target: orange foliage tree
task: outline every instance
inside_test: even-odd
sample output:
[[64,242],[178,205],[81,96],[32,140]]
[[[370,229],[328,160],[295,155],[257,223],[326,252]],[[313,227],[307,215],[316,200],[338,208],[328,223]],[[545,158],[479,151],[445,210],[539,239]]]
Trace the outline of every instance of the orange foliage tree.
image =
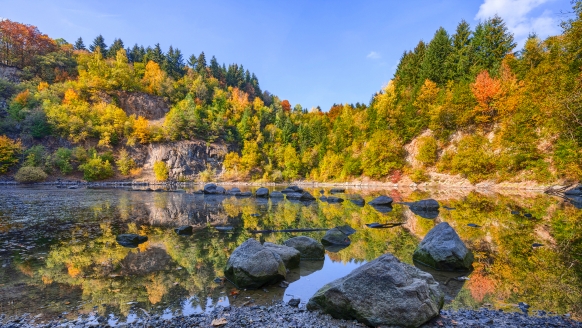
[[281,105],[284,111],[286,112],[290,112],[291,108],[291,105],[288,100],[283,100],[282,102],[281,100]]
[[478,104],[475,108],[476,117],[475,118],[477,123],[489,123],[496,114],[495,101],[502,91],[501,82],[497,79],[491,77],[488,72],[484,70],[476,77],[475,84],[474,82],[471,86],[472,91],[478,103]]
[[22,24],[8,20],[2,20],[0,23],[0,63],[21,68],[28,66],[33,64],[35,56],[42,55],[56,50],[57,46],[54,40],[39,31],[36,26]]

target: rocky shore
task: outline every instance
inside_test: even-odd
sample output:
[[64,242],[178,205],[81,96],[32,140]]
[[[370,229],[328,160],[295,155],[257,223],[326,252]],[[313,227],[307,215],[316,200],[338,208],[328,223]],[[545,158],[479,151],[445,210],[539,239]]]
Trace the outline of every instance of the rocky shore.
[[[110,322],[106,317],[87,316],[72,320],[59,320],[44,323],[33,315],[25,315],[18,317],[6,317],[0,314],[0,327],[4,328],[29,327],[105,327],[113,326],[126,327],[252,327],[275,327],[279,328],[290,327],[363,327],[366,325],[353,321],[337,320],[328,315],[308,311],[304,308],[299,308],[281,303],[270,306],[224,307],[218,306],[212,312],[204,314],[193,314],[186,316],[177,316],[171,319],[166,319],[145,313],[144,318],[128,323]],[[533,327],[582,327],[582,322],[572,320],[567,316],[557,316],[540,311],[531,315],[524,313],[498,311],[485,309],[477,310],[460,310],[456,311],[442,310],[439,316],[421,326],[426,328],[459,327],[514,327],[518,328]]]

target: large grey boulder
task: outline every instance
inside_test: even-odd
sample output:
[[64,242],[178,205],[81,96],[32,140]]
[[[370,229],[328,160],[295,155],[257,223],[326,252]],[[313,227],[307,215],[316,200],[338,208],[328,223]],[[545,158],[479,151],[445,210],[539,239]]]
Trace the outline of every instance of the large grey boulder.
[[265,198],[269,196],[269,190],[266,188],[262,187],[258,189],[257,189],[254,196],[259,197]]
[[444,295],[431,275],[407,264],[401,262],[391,254],[384,254],[378,258],[356,269],[346,276],[330,283],[321,288],[308,302],[307,309],[311,311],[321,311],[339,319],[356,320],[369,326],[408,327],[417,327],[437,316],[444,303]]
[[211,183],[204,185],[203,192],[206,194],[216,194],[216,192],[217,186],[215,184]]
[[262,245],[257,240],[250,238],[234,250],[227,262],[224,273],[226,278],[228,279],[239,288],[259,288],[265,285],[276,283],[286,278],[286,269],[283,261],[280,256]]
[[337,227],[327,231],[321,241],[324,246],[337,245],[342,246],[346,246],[350,245],[351,241],[347,235],[339,229]]
[[285,245],[296,249],[300,252],[302,260],[323,260],[325,256],[325,251],[323,245],[314,239],[306,236],[300,236],[291,238],[284,242]]
[[386,196],[380,196],[376,198],[367,203],[373,206],[391,206],[393,201],[394,200],[390,197]]
[[448,271],[464,271],[472,269],[472,263],[474,259],[473,253],[467,248],[453,228],[446,222],[442,222],[429,231],[423,240],[418,246],[413,255],[413,260],[437,270]]
[[432,199],[425,199],[427,200],[422,200],[410,203],[408,203],[409,207],[414,210],[421,211],[438,211],[440,206],[439,207],[439,203],[436,200]]
[[268,249],[280,256],[284,263],[286,268],[289,269],[295,268],[299,266],[301,257],[300,252],[296,249],[288,246],[275,244],[270,242],[266,242],[262,245]]

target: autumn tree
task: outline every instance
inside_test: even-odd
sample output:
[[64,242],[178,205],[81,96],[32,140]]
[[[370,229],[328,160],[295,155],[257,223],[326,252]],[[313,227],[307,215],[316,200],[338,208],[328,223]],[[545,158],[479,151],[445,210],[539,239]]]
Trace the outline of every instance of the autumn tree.
[[0,21],[0,63],[21,68],[28,66],[34,65],[36,56],[43,55],[56,50],[57,48],[55,41],[39,31],[36,26],[22,24],[5,19]]

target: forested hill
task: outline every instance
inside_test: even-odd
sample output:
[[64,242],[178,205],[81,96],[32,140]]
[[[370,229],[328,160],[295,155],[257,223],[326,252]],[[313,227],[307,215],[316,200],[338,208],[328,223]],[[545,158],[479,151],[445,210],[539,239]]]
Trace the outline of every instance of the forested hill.
[[[571,19],[564,21],[562,34],[542,40],[532,34],[521,50],[501,18],[494,17],[473,27],[462,21],[453,32],[440,28],[429,42],[420,41],[414,49],[404,52],[393,79],[366,104],[334,105],[327,113],[315,108],[308,111],[261,90],[257,77],[239,65],[219,65],[214,57],[207,64],[204,53],[191,57],[185,62],[180,51],[171,47],[165,54],[159,46],[126,48],[119,38],[108,48],[101,35],[86,49],[81,38],[72,45],[61,39],[53,40],[33,27],[5,20],[0,23],[0,62],[18,68],[18,78],[0,79],[0,105],[6,100],[6,112],[0,115],[0,173],[24,171],[21,175],[46,172],[56,176],[83,173],[88,180],[125,176],[139,177],[153,170],[158,179],[190,180],[205,179],[282,181],[287,180],[347,181],[361,179],[398,182],[404,176],[418,183],[429,180],[440,173],[464,177],[473,183],[484,181],[535,181],[541,183],[576,181],[582,178],[582,1],[575,1]],[[231,152],[220,158],[220,168],[183,173],[162,157],[150,168],[141,165],[135,154],[146,145],[184,142],[185,139],[227,143]],[[167,109],[157,116],[130,109],[131,97],[142,99],[137,104],[166,103]]]

